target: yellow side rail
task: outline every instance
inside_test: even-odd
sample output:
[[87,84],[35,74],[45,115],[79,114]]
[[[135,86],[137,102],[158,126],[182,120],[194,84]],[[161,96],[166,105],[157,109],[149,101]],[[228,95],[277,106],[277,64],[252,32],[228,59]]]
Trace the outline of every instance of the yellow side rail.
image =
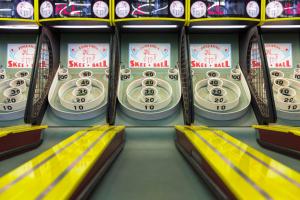
[[126,127],[122,126],[114,126],[104,125],[102,126],[97,126],[79,131],[75,134],[26,163],[0,178],[0,199],[69,199],[72,194],[90,170],[112,140],[116,135]]
[[189,140],[199,153],[207,162],[228,188],[235,196],[238,199],[299,199],[300,193],[300,174],[297,172],[274,160],[242,142],[234,138],[222,131],[203,127],[190,126],[176,126],[176,129],[185,135],[185,137]]
[[297,136],[300,136],[300,127],[296,127],[281,125],[253,125],[252,127],[256,129],[272,131],[277,132],[291,134],[293,134]]
[[0,137],[3,137],[9,134],[14,134],[21,133],[29,131],[45,129],[49,127],[47,125],[43,125],[37,126],[28,125],[24,124],[26,125],[9,126],[11,127],[0,128]]

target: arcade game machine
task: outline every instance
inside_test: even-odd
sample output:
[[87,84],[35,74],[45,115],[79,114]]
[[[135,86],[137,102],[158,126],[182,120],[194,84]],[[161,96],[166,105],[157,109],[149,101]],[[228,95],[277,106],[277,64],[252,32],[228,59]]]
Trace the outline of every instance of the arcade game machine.
[[[181,98],[183,90],[181,86],[182,78],[179,69],[181,58],[181,41],[182,29],[186,21],[186,14],[185,10],[187,1],[177,0],[166,1],[162,0],[145,1],[141,0],[131,1],[115,0],[113,8],[114,24],[119,31],[119,42],[116,59],[120,61],[115,69],[118,82],[117,96],[118,100],[116,119],[116,124],[124,124],[126,128],[126,145],[119,157],[92,195],[92,199],[121,199],[125,200],[138,199],[199,199],[199,197],[211,198],[212,194],[188,166],[176,149],[174,144],[175,124],[184,124]],[[175,192],[175,188],[180,189]]]
[[300,140],[299,130],[300,123],[299,86],[300,74],[299,55],[300,51],[299,30],[300,1],[266,1],[264,17],[264,23],[261,27],[270,74],[270,80],[272,84],[272,88],[278,117],[277,124],[273,124],[269,126],[254,126],[258,130],[257,138],[260,144],[265,147],[300,158]]
[[[33,122],[24,122],[25,110],[27,104],[27,109],[32,106],[33,101],[27,96],[30,96],[29,85],[35,83],[31,83],[31,79],[39,69],[34,69],[35,56],[36,48],[38,44],[39,28],[34,19],[34,1],[0,1],[0,92],[1,90],[0,99],[0,159],[2,159],[27,149],[31,149],[41,144],[43,137],[42,131],[47,126],[33,126],[30,124],[39,125],[32,117]],[[46,103],[40,95],[36,95],[37,100],[40,100],[41,105]],[[37,113],[40,113],[40,107],[37,107]]]
[[[103,50],[110,37],[111,30],[89,30],[74,29],[74,25],[82,27],[83,23],[79,18],[40,19],[40,23],[48,27],[55,26],[55,31],[44,27],[43,31],[48,30],[61,38],[57,50],[54,42],[48,46],[53,58],[59,57],[60,65],[50,89],[49,98],[50,105],[44,118],[50,126],[47,136],[58,137],[56,133],[68,135],[78,129],[78,125],[85,126],[105,123],[100,110],[107,103],[107,124],[126,124],[126,144],[123,151],[93,192],[89,189],[96,184],[97,177],[102,175],[110,162],[122,146],[124,126],[105,126],[87,127],[30,161],[0,178],[0,199],[16,198],[41,199],[45,198],[54,199],[81,199],[87,195],[92,199],[120,199],[124,200],[143,199],[211,199],[222,191],[225,195],[219,197],[237,198],[258,197],[271,199],[276,195],[283,197],[289,192],[291,198],[299,195],[299,174],[220,131],[202,127],[209,138],[205,138],[208,144],[203,146],[192,132],[186,131],[187,127],[198,132],[200,128],[193,126],[176,127],[179,131],[183,128],[186,135],[194,138],[197,143],[197,150],[188,145],[190,140],[180,140],[180,144],[189,149],[195,163],[204,162],[197,153],[201,149],[205,159],[210,158],[209,163],[216,163],[213,167],[217,170],[215,178],[222,174],[219,183],[225,183],[219,192],[210,192],[207,187],[196,175],[177,150],[174,143],[175,130],[174,125],[185,124],[189,125],[193,123],[192,84],[190,77],[189,48],[186,31],[183,27],[188,16],[187,1],[154,1],[112,1],[111,15],[115,26],[113,41],[109,48],[111,57],[106,62],[110,72],[105,74],[106,67],[86,68],[88,64],[92,65],[93,59],[84,59],[94,53],[96,59],[99,52],[94,50],[100,43]],[[105,95],[103,103],[88,110],[85,103],[92,95],[103,94],[98,80],[105,87],[110,86]],[[228,78],[231,85],[237,85],[243,93],[247,95],[246,84]],[[222,155],[226,150],[225,162],[209,149],[218,141],[217,154]],[[238,49],[238,41],[224,37],[224,41]],[[239,70],[243,70],[244,63],[235,54],[235,64],[240,63],[241,69],[234,70],[240,75]],[[68,21],[73,26],[72,33],[62,29]],[[204,174],[208,177],[214,176],[207,167]],[[79,121],[70,117],[81,112]],[[75,62],[74,58],[78,59],[76,70],[72,67]],[[195,70],[194,77],[199,76],[203,73]],[[278,188],[285,184],[285,194]],[[220,139],[218,135],[224,137],[231,144]],[[90,18],[84,22],[89,23],[96,20]],[[117,98],[119,102],[115,113],[115,106]],[[257,183],[257,178],[253,180],[253,176],[258,177],[261,183]],[[270,175],[270,179],[265,179],[265,173]],[[242,49],[239,57],[245,57]],[[225,88],[229,84],[222,79]],[[76,105],[78,99],[86,99]],[[222,77],[228,73],[225,68]],[[245,117],[255,120],[255,116]],[[93,113],[98,109],[99,116]],[[50,40],[54,37],[44,36]],[[93,31],[98,35],[93,37]],[[262,119],[269,120],[268,116]],[[255,19],[256,24],[260,20]],[[262,67],[258,71],[266,69]],[[93,106],[92,102],[87,106]]]
[[[37,199],[47,198],[52,199],[85,198],[100,177],[101,177],[124,146],[124,126],[113,126],[113,117],[115,110],[113,106],[117,99],[113,99],[109,96],[116,96],[116,90],[109,89],[114,81],[109,74],[114,73],[113,66],[115,62],[113,49],[116,49],[114,41],[114,31],[110,25],[110,6],[109,1],[46,1],[39,1],[39,17],[38,21],[42,27],[35,65],[41,69],[38,75],[44,77],[46,69],[52,69],[47,83],[39,82],[29,88],[37,94],[44,91],[48,94],[47,99],[49,103],[48,107],[44,106],[43,110],[47,110],[42,120],[50,127],[45,133],[47,137],[46,146],[58,140],[62,141],[35,157],[1,178],[0,182],[0,199],[6,199],[14,198]],[[30,116],[36,115],[35,106],[26,112]],[[107,113],[107,107],[111,108]],[[39,148],[41,151],[46,148]],[[30,97],[35,99],[35,95]]]
[[[254,138],[254,130],[250,128],[254,124],[264,124],[275,121],[276,117],[269,79],[269,73],[263,55],[263,46],[256,25],[260,23],[260,1],[226,1],[191,1],[189,27],[186,31],[185,40],[187,64],[180,66],[186,70],[186,77],[190,77],[190,83],[185,83],[187,97],[185,107],[191,115],[186,126],[176,126],[176,144],[179,150],[201,176],[211,187],[220,199],[275,198],[283,198],[298,199],[299,190],[299,173],[270,157],[268,152],[262,153],[256,149],[262,150],[257,144],[252,147]],[[287,190],[281,190],[281,184],[284,180],[287,185]],[[245,139],[246,134],[251,138]],[[269,173],[275,176],[270,178]],[[288,170],[293,175],[287,174]],[[188,101],[193,98],[194,102]],[[284,162],[284,159],[278,161]]]

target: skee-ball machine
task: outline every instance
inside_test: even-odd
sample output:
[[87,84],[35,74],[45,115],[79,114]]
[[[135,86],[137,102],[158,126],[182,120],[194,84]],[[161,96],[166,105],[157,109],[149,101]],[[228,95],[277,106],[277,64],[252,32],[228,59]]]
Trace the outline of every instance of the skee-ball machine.
[[[36,58],[35,67],[40,68],[39,76],[44,76],[46,69],[51,69],[51,80],[45,83],[34,80],[38,83],[30,87],[35,93],[44,92],[48,94],[46,98],[48,105],[42,108],[46,112],[44,116],[38,118],[50,127],[46,132],[49,142],[57,132],[66,134],[70,136],[38,156],[16,169],[24,172],[29,169],[41,175],[34,176],[33,180],[29,182],[28,187],[32,184],[37,183],[42,179],[45,184],[38,187],[30,194],[23,194],[30,198],[37,198],[41,195],[46,195],[50,198],[82,198],[87,196],[112,163],[122,149],[125,141],[124,126],[113,126],[115,114],[116,90],[108,88],[113,87],[114,77],[109,75],[114,73],[115,59],[115,45],[114,30],[110,25],[110,1],[86,1],[84,4],[80,2],[39,1],[39,22],[42,26]],[[64,177],[68,175],[73,177],[68,182],[68,189],[64,188],[62,192],[56,192],[66,179],[56,182],[58,176]],[[35,106],[26,111],[29,116],[36,116]],[[15,184],[13,190],[18,188],[18,184]],[[2,191],[3,196],[10,194]],[[44,166],[54,166],[50,168]],[[30,97],[35,99],[34,95]]]
[[[269,169],[271,165],[261,160],[263,155],[267,161],[269,153],[263,154],[251,147],[256,142],[251,142],[254,131],[250,127],[254,124],[265,124],[276,121],[276,116],[267,65],[264,55],[264,46],[256,26],[260,21],[260,1],[218,1],[214,3],[208,3],[211,1],[191,1],[190,10],[189,28],[185,31],[184,37],[186,50],[184,50],[186,63],[181,65],[181,71],[185,71],[186,80],[191,80],[183,84],[183,93],[184,109],[190,114],[185,118],[186,126],[177,126],[176,143],[178,148],[193,167],[211,187],[220,199],[227,199],[242,198],[240,190],[234,190],[242,183],[232,181],[233,173],[237,172],[237,177],[241,176],[246,182],[251,181],[251,186],[258,187],[257,191],[259,194],[261,189],[265,191],[269,188],[269,182],[264,185],[258,183],[262,179],[256,179],[249,170],[248,163],[256,163]],[[249,132],[250,139],[242,138]],[[264,180],[269,180],[267,176],[262,174]],[[237,130],[242,134],[231,134]],[[266,194],[274,195],[270,191]],[[243,175],[238,173],[243,170]],[[222,129],[230,134],[225,133]],[[254,191],[250,194],[254,195]]]
[[[250,196],[260,198],[298,197],[299,191],[296,184],[299,174],[271,158],[253,148],[254,138],[250,146],[222,131],[204,126],[194,126],[194,107],[197,115],[195,124],[224,126],[241,123],[239,140],[244,137],[249,128],[243,127],[251,122],[267,123],[273,119],[272,110],[268,105],[272,101],[267,80],[268,73],[263,54],[263,47],[256,29],[250,27],[259,23],[257,15],[260,6],[254,1],[198,1],[192,8],[201,13],[203,5],[208,6],[210,18],[197,19],[204,31],[182,28],[189,18],[189,2],[181,1],[112,1],[111,16],[116,29],[104,29],[103,25],[108,25],[107,19],[98,19],[89,15],[89,5],[95,6],[94,1],[90,4],[86,2],[41,2],[40,23],[44,25],[40,45],[44,44],[44,51],[38,49],[37,60],[42,60],[49,55],[49,61],[45,62],[53,72],[53,82],[43,86],[43,90],[50,90],[49,100],[50,104],[43,120],[51,125],[47,132],[48,146],[55,140],[72,135],[0,179],[0,197],[33,198],[83,198],[89,196],[96,199],[197,199],[201,197],[210,198],[213,194],[222,199],[246,198]],[[99,184],[97,180],[103,175],[122,148],[124,143],[123,126],[96,125],[104,122],[105,105],[108,124],[126,124],[127,142],[122,153]],[[243,25],[244,30],[234,30],[220,34],[207,29],[201,21],[211,21],[206,25]],[[199,173],[203,167],[202,178],[210,184],[204,184],[184,161],[174,145],[175,130],[173,126],[178,124],[186,124],[186,126],[176,126],[177,135],[176,140],[177,146]],[[221,116],[226,119],[231,111],[226,103],[234,104],[233,117],[243,116],[237,123],[233,119],[219,123]],[[193,68],[190,56],[191,47],[201,54],[202,47],[205,53],[194,58],[194,64],[203,63],[202,67]],[[109,58],[103,58],[102,62],[97,62],[103,53],[109,43]],[[105,4],[97,1],[96,11],[105,11]],[[205,103],[193,104],[195,92]],[[225,62],[211,63],[217,58],[225,55]],[[94,98],[105,99],[95,107]],[[217,36],[217,40],[213,42],[209,33]],[[71,134],[80,128],[75,126],[87,126],[74,134]],[[214,191],[210,192],[205,185],[213,186]],[[282,190],[282,181],[286,181],[284,190]],[[218,102],[221,110],[216,110]],[[197,84],[199,91],[194,91]],[[257,113],[251,110],[256,107]],[[256,121],[253,112],[258,116]],[[33,188],[31,193],[25,192]],[[173,188],[181,188],[175,192]],[[117,98],[119,103],[116,111]],[[252,119],[246,124],[246,119]],[[210,119],[215,115],[216,120]],[[236,38],[228,35],[233,34]]]
[[270,80],[272,87],[278,120],[276,124],[272,124],[268,126],[255,126],[257,129],[257,139],[262,146],[300,158],[299,157],[300,147],[299,122],[300,118],[299,89],[300,72],[299,71],[299,51],[300,47],[298,23],[300,11],[299,12],[300,1],[266,1],[265,5],[265,11],[264,15],[265,19],[265,23],[261,26],[261,30],[265,48],[265,55],[267,60],[270,73]]
[[[35,78],[39,82],[43,83],[48,81],[48,75],[52,72],[46,71],[45,76],[41,77],[36,74],[40,72],[40,69],[34,67],[36,60],[36,50],[39,43],[39,28],[34,19],[34,5],[33,1],[1,1],[0,4],[0,67],[0,126],[0,158],[5,158],[27,149],[31,149],[38,146],[42,142],[43,138],[42,130],[47,126],[31,126],[31,124],[40,125],[39,116],[28,116],[25,110],[31,109],[35,102],[31,99],[34,92],[30,90],[30,85],[34,85],[37,83],[31,79]],[[36,106],[36,114],[43,115],[42,107],[46,104],[44,91],[39,94],[35,94],[35,100],[39,101],[39,106]],[[24,117],[28,119],[24,123]],[[45,66],[44,70],[48,70]]]
[[[42,198],[46,196],[50,199],[79,199],[86,198],[99,180],[107,170],[124,146],[124,126],[112,126],[114,122],[116,98],[116,91],[113,87],[114,79],[115,53],[112,49],[117,49],[114,36],[114,31],[110,26],[110,8],[109,1],[87,1],[83,4],[82,2],[40,1],[38,22],[42,25],[34,63],[35,75],[29,88],[32,92],[29,96],[33,103],[26,111],[25,122],[39,123],[43,121],[51,126],[45,133],[47,138],[47,144],[36,151],[40,151],[49,145],[50,148],[12,171],[13,175],[1,176],[0,198],[22,198],[31,199]],[[70,135],[66,139],[51,147],[52,141],[58,138],[67,137],[63,134]],[[43,104],[39,99],[40,94],[48,104]],[[46,111],[45,115],[38,113],[38,109]],[[10,184],[11,178],[15,179],[14,184]]]
[[119,110],[117,114],[116,122],[131,126],[162,126],[173,125],[182,121],[181,110],[179,104],[181,97],[181,82],[178,67],[179,55],[179,41],[180,29],[185,23],[185,1],[164,1],[152,3],[140,1],[115,1],[114,13],[114,23],[120,30],[120,72],[119,70],[120,77],[118,90]]
[[[250,77],[249,72],[258,68],[261,64],[261,43],[256,28],[250,28],[260,22],[260,1],[221,1],[218,3],[205,3],[205,1],[191,1],[189,31],[188,37],[189,41],[191,73],[193,84],[195,116],[195,124],[214,126],[250,126],[256,123],[258,117],[259,124],[269,120],[270,115],[272,115],[271,111],[265,110],[261,107],[268,108],[271,101],[268,96],[268,85],[262,87],[265,77],[263,70],[256,69],[257,77]],[[260,81],[259,85],[252,84],[256,79]],[[255,110],[251,109],[251,101],[255,106]],[[220,32],[215,30],[220,28]]]

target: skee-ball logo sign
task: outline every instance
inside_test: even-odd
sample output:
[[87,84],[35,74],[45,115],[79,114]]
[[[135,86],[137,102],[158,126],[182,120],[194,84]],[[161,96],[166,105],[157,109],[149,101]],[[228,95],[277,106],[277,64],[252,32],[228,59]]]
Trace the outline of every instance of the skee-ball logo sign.
[[268,62],[268,66],[271,68],[292,68],[292,44],[290,43],[266,43],[265,46],[267,57]]
[[194,68],[230,68],[231,66],[231,44],[192,44],[190,45],[191,57],[191,66]]
[[35,51],[35,44],[8,44],[7,47],[7,68],[32,68],[34,59]]
[[129,45],[129,66],[132,68],[169,68],[170,66],[170,44],[168,43],[151,43],[147,44],[143,43],[132,43],[130,44]]
[[109,44],[103,43],[105,44],[97,43],[82,44],[78,44],[70,43],[72,44],[68,44],[68,67],[71,68],[107,68],[109,65]]

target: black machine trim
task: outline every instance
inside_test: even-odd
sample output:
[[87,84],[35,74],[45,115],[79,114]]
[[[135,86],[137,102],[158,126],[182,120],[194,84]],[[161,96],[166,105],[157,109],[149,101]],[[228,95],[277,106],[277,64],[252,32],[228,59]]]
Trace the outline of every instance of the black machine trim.
[[[239,59],[241,69],[246,79],[249,89],[251,93],[251,103],[258,122],[260,124],[266,124],[275,122],[277,118],[273,94],[271,86],[269,70],[266,57],[265,49],[262,40],[261,34],[259,34],[257,27],[251,27],[245,32],[241,32],[239,45],[240,45],[239,49],[240,59]],[[251,68],[251,48],[254,43],[258,43],[259,57],[261,65],[259,69],[261,74],[257,77],[261,80],[255,80],[255,76],[253,76]]]
[[[24,119],[25,123],[30,123],[36,125],[41,123],[48,104],[48,93],[50,89],[53,80],[59,65],[59,40],[54,32],[47,28],[43,27],[37,41],[37,47],[35,55],[34,64],[31,77],[27,102]],[[48,71],[40,67],[40,61],[42,50],[42,46],[45,42],[48,46],[49,54],[49,67]],[[42,78],[48,79],[45,84],[39,84],[42,82]],[[46,74],[43,73],[46,72]],[[43,88],[40,87],[43,86]]]
[[184,120],[185,125],[190,125],[195,122],[194,121],[194,100],[192,82],[191,71],[190,62],[189,43],[189,39],[186,34],[186,29],[184,26],[181,31],[179,45],[180,43],[179,56],[180,61],[179,63],[179,67],[181,79],[182,101]]
[[111,43],[111,47],[110,62],[111,64],[109,70],[109,78],[108,99],[107,114],[106,119],[108,124],[113,125],[115,124],[116,112],[117,102],[118,104],[117,95],[118,85],[119,81],[120,61],[120,45],[119,32],[117,27],[115,27],[114,30],[114,35],[112,36]]

